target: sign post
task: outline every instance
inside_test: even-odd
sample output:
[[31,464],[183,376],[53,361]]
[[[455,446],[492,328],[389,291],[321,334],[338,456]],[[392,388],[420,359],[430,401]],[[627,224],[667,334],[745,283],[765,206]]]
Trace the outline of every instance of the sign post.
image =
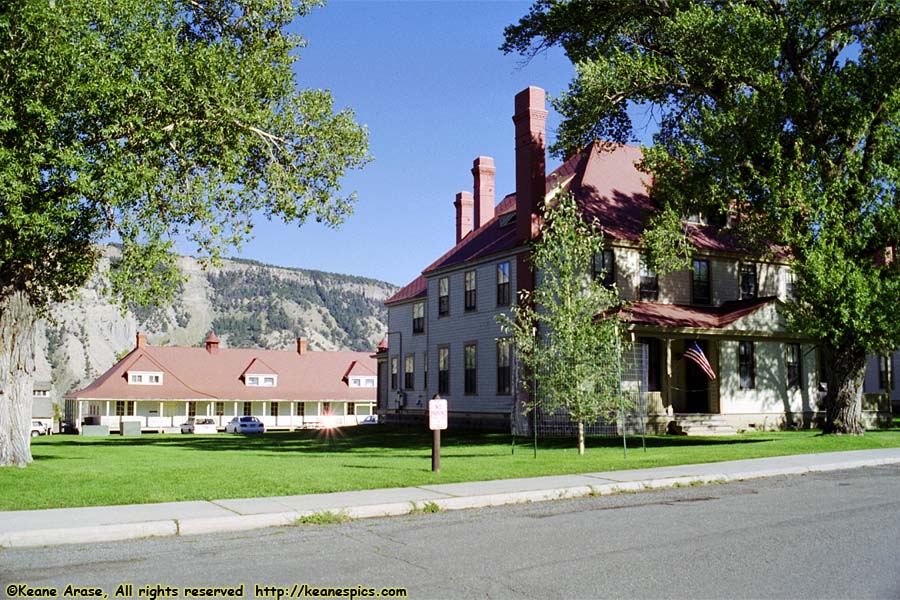
[[448,417],[447,400],[441,398],[437,393],[428,403],[429,417],[429,427],[433,433],[432,458],[432,472],[440,472],[440,461],[441,431],[447,428]]

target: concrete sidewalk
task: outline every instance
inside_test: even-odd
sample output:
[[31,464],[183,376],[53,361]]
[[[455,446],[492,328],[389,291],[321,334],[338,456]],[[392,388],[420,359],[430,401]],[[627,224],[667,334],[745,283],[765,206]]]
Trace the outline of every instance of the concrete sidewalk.
[[352,518],[362,518],[400,515],[422,510],[430,502],[442,510],[453,510],[662,488],[696,483],[723,482],[770,476],[845,469],[900,463],[900,448],[892,448],[752,459],[725,462],[559,476],[472,482],[310,495],[43,510],[0,512],[0,547],[39,546],[119,540],[152,536],[192,535],[289,525],[301,517],[326,511],[344,513]]

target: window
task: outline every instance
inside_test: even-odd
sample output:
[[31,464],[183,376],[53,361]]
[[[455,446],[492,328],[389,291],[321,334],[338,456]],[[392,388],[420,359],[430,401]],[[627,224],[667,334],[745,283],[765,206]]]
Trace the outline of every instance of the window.
[[128,379],[129,384],[138,385],[162,385],[163,381],[162,373],[158,372],[130,372]]
[[303,402],[297,402],[296,405],[296,416],[305,417],[305,403]]
[[251,416],[252,414],[252,403],[250,402],[244,402],[243,405],[243,416]]
[[465,288],[464,295],[465,311],[476,311],[476,271],[472,270],[465,273]]
[[449,348],[445,346],[438,348],[438,393],[444,395],[449,394],[449,374],[450,370],[449,357]]
[[411,390],[415,388],[414,375],[414,354],[410,354],[405,357],[404,378],[404,387]]
[[757,298],[757,273],[755,264],[740,263],[739,268],[740,298],[743,299]]
[[890,389],[894,389],[892,385],[892,379],[890,355],[880,355],[878,358],[878,364],[879,386],[880,390],[886,391]]
[[594,255],[593,266],[593,272],[594,278],[600,280],[603,286],[611,289],[615,287],[615,270],[614,253],[612,249],[608,249]]
[[361,387],[361,379],[359,378],[351,378],[350,381],[350,387],[357,387],[355,388]]
[[464,393],[467,395],[473,395],[477,394],[477,371],[476,367],[477,353],[477,348],[475,344],[466,344],[464,347]]
[[390,372],[391,380],[391,389],[396,390],[398,386],[398,357],[392,357],[390,365],[391,373]]
[[364,381],[364,386],[368,388],[376,387],[375,386],[375,379],[373,378],[365,378]]
[[656,272],[649,267],[646,257],[642,256],[640,263],[640,285],[639,290],[640,300],[645,301],[654,301],[658,300],[659,291],[658,288],[658,278]]
[[116,416],[134,416],[135,412],[135,401],[116,401],[116,407],[115,411]]
[[740,341],[738,353],[739,371],[739,381],[740,389],[755,389],[755,373],[754,350],[754,343],[751,341]]
[[33,396],[38,397],[48,397],[49,395],[49,390],[42,390],[34,389],[33,392]]
[[346,415],[351,416],[355,416],[355,404],[352,402],[350,402],[346,404]]
[[428,387],[428,353],[424,351],[423,356],[423,389],[427,391]]
[[497,263],[497,306],[508,306],[510,303],[510,263],[508,262]]
[[800,344],[791,343],[786,345],[786,354],[785,359],[787,379],[787,385],[788,389],[792,389],[799,388],[801,380],[800,361]]
[[245,377],[245,385],[251,387],[276,387],[277,383],[277,376],[273,374],[272,375],[266,374],[247,374]]
[[642,355],[644,346],[646,349],[646,356],[644,357],[646,361],[647,381],[647,391],[661,391],[660,374],[661,369],[660,354],[660,340],[656,338],[641,338],[639,341],[642,346]]
[[497,353],[497,395],[510,395],[512,392],[512,347],[513,349],[512,339],[498,339],[496,347]]
[[793,273],[789,271],[785,273],[785,296],[786,300],[791,301],[796,301],[798,292],[798,287]]
[[224,416],[224,402],[217,402],[219,401],[215,402],[215,406],[214,413],[215,411],[215,416]]
[[450,315],[449,296],[449,277],[444,277],[438,280],[438,313],[439,317]]
[[190,417],[196,417],[196,403],[195,401],[192,401],[188,402],[188,412],[187,416]]
[[278,417],[279,415],[279,403],[277,402],[270,402],[270,415],[273,417]]
[[425,302],[417,302],[412,306],[413,318],[413,333],[416,334],[423,333],[425,329],[425,321],[424,317],[425,309]]
[[325,415],[331,415],[331,403],[329,402],[323,402],[322,407],[322,414]]
[[693,259],[692,280],[692,302],[696,304],[709,304],[711,300],[710,287],[710,264],[709,260],[703,259]]

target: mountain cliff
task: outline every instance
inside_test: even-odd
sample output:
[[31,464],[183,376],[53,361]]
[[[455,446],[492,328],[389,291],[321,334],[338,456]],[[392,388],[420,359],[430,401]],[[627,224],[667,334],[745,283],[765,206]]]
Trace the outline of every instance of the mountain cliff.
[[104,293],[110,286],[106,277],[110,261],[117,257],[119,249],[109,246],[96,274],[74,300],[52,307],[50,314],[38,327],[36,381],[51,382],[53,396],[57,397],[87,384],[110,367],[134,346],[136,332],[146,333],[151,345],[200,345],[210,330],[214,330],[224,347],[293,348],[299,335],[307,336],[311,350],[346,350],[373,351],[387,330],[384,301],[396,291],[396,286],[374,279],[309,270],[279,267],[241,259],[225,259],[220,266],[204,270],[195,258],[181,257],[180,266],[186,279],[171,302],[165,306],[148,308],[129,307],[125,312]]

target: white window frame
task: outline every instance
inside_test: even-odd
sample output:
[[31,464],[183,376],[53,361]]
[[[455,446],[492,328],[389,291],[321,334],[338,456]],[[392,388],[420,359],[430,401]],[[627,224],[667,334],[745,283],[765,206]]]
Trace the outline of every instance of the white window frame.
[[162,372],[134,371],[128,371],[128,385],[163,385],[164,377]]
[[250,387],[277,387],[277,375],[269,373],[268,374],[260,373],[249,373],[245,375],[245,386]]

